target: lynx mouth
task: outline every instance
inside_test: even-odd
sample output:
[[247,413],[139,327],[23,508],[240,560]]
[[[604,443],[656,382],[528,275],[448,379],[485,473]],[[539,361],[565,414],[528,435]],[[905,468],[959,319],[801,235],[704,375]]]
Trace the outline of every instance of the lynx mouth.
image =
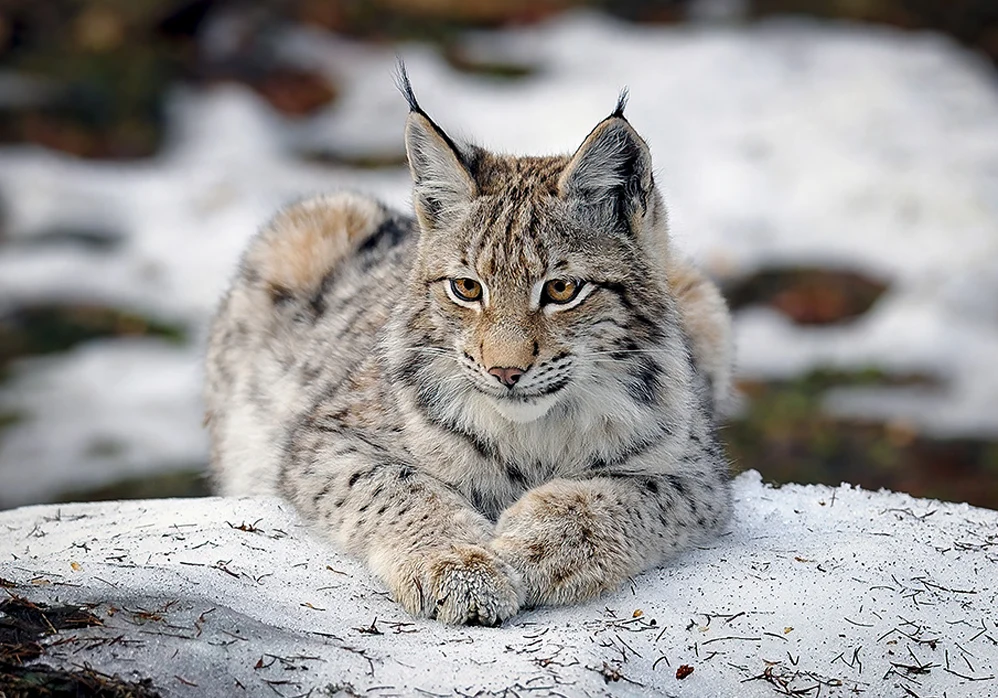
[[468,378],[474,391],[488,398],[487,403],[507,420],[516,423],[529,423],[542,417],[561,399],[563,390],[571,381],[571,375],[552,376],[529,381],[532,385],[524,386],[519,384],[507,389],[501,387],[497,384],[483,384],[480,373],[468,369]]
[[529,391],[511,390],[505,393],[488,392],[492,406],[507,420],[517,423],[528,423],[541,418],[558,402],[562,395],[562,391],[570,381],[569,377],[562,377],[548,384],[532,387]]
[[526,404],[555,395],[568,385],[570,377],[561,377],[546,385],[532,387],[528,390],[522,390],[518,388],[507,390],[498,389],[490,390],[484,388],[473,381],[473,387],[480,392],[494,399],[514,404],[520,403]]

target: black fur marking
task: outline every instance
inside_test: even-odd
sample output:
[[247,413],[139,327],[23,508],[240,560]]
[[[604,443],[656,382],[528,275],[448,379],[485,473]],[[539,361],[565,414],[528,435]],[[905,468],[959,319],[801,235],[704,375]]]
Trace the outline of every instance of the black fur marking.
[[643,485],[646,490],[652,494],[657,494],[659,490],[657,482],[653,479],[648,479]]
[[613,472],[625,465],[629,459],[636,457],[656,446],[661,441],[656,437],[634,444],[629,450],[610,458],[598,458],[591,462],[588,469],[597,475],[607,477],[612,477],[618,474],[625,477],[630,477],[628,473]]
[[[543,390],[537,395],[543,396],[552,394],[561,390],[570,382],[570,377],[566,376],[558,380]],[[535,395],[531,395],[531,397],[535,397]]]
[[485,510],[485,498],[482,492],[475,488],[470,491],[469,498],[474,509],[481,511]]
[[323,289],[320,288],[309,300],[309,306],[313,316],[312,320],[316,320],[326,313],[327,305],[324,295]]
[[599,475],[603,477],[616,480],[633,480],[635,476],[633,473],[627,472],[606,472]]
[[521,488],[525,488],[527,485],[527,480],[525,474],[514,464],[510,463],[506,463],[505,467],[507,476],[514,484]]
[[326,433],[341,434],[344,429],[342,425],[333,423],[328,420],[319,421],[315,419],[309,419],[307,422],[309,426],[319,431]]
[[629,375],[633,380],[629,382],[626,387],[629,396],[636,401],[647,406],[655,405],[658,393],[658,381],[662,371],[662,367],[650,357],[642,357],[630,368]]
[[327,483],[317,494],[313,496],[313,504],[318,504],[319,500],[327,496],[332,486],[332,483]]
[[328,294],[338,277],[337,268],[327,272],[321,280],[318,287],[307,300],[307,305],[310,312],[307,316],[303,311],[296,316],[296,320],[303,321],[309,321],[314,323],[323,316],[328,308],[327,299]]
[[412,231],[412,221],[408,219],[402,219],[398,217],[391,217],[382,222],[364,241],[358,249],[358,253],[362,254],[380,247],[392,248],[397,246],[406,240]]
[[[425,365],[425,360],[418,356],[413,356],[407,358],[404,362],[395,365],[391,367],[390,376],[392,380],[403,384],[412,386],[416,384],[418,375]],[[424,391],[421,387],[417,389],[419,400],[425,400],[427,403],[432,402],[432,389],[424,395]]]
[[461,428],[457,425],[441,419],[434,412],[431,398],[437,394],[429,388],[425,389],[421,386],[416,393],[416,403],[428,421],[444,429],[460,436],[473,448],[480,457],[487,460],[492,460],[498,457],[496,447],[490,442],[475,434]]
[[[388,449],[384,446],[368,438],[360,432],[352,432],[353,437],[363,442],[374,450],[382,453],[387,452]],[[376,465],[371,470],[371,474],[381,467],[380,465]]]
[[410,480],[415,474],[415,470],[411,466],[407,465],[402,465],[399,469],[397,473],[397,478],[402,481]]
[[348,481],[348,487],[352,488],[360,479],[365,479],[370,477],[380,470],[383,466],[381,464],[377,464],[365,470],[356,472],[352,474]]
[[284,286],[277,284],[269,284],[268,291],[271,300],[275,306],[281,306],[290,303],[294,298],[294,297],[290,290]]
[[667,474],[666,479],[671,486],[681,497],[685,497],[687,492],[687,488],[677,476]]
[[616,282],[594,282],[598,287],[616,295],[619,301],[629,312],[632,318],[640,322],[647,335],[647,339],[650,343],[659,344],[664,340],[665,336],[659,323],[640,309],[630,298],[624,285]]
[[497,449],[492,443],[482,438],[477,435],[462,429],[458,429],[452,425],[448,427],[457,434],[464,438],[467,443],[473,448],[480,457],[487,460],[492,460],[497,458]]

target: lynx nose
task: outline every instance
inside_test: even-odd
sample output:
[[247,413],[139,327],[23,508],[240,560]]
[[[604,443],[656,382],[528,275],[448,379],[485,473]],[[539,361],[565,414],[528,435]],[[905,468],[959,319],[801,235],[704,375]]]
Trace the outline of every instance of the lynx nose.
[[507,387],[512,388],[524,373],[524,370],[514,367],[493,367],[488,370],[488,373],[494,376]]

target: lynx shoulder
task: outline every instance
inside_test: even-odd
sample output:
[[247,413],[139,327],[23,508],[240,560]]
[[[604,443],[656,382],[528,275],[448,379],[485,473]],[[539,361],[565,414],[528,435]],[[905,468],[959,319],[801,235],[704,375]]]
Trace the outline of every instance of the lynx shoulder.
[[362,558],[409,612],[451,623],[497,624],[528,605],[571,603],[597,596],[723,527],[730,509],[727,463],[716,433],[716,407],[728,394],[731,362],[729,313],[716,287],[672,249],[648,147],[624,115],[624,101],[586,137],[574,155],[552,157],[506,157],[452,139],[419,107],[403,70],[400,84],[411,108],[404,133],[413,183],[414,215],[403,215],[361,194],[341,193],[300,201],[279,212],[251,242],[213,324],[208,351],[205,395],[215,484],[222,494],[281,494],[339,548]]

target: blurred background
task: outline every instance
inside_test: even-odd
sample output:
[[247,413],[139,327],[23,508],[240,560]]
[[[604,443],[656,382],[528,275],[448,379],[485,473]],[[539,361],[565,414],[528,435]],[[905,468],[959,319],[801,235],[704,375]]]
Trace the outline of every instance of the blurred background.
[[570,151],[611,108],[622,85],[631,87],[630,120],[650,143],[678,243],[722,285],[736,318],[741,399],[723,431],[736,469],[756,468],[770,481],[861,485],[998,508],[998,5],[994,0],[226,0],[0,0],[0,508],[52,501],[204,495],[207,437],[201,426],[201,353],[207,323],[246,240],[279,205],[304,194],[344,187],[370,192],[399,207],[410,206],[402,140],[405,105],[391,82],[395,54],[405,57],[421,104],[450,132],[501,150],[526,153]]

